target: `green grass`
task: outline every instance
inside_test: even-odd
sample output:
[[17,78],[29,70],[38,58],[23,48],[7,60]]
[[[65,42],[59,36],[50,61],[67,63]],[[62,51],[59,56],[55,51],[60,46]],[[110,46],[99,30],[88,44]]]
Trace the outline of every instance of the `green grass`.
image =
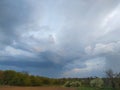
[[100,88],[88,87],[80,87],[76,89],[79,90],[112,90],[114,89],[108,88]]

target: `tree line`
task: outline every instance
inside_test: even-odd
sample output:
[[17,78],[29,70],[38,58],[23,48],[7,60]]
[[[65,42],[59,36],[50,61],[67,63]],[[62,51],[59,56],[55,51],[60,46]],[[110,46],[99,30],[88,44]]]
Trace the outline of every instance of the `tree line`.
[[38,86],[49,85],[58,84],[58,79],[54,79],[45,77],[30,75],[28,73],[24,72],[18,72],[11,70],[9,70],[3,71],[1,69],[0,74],[0,85],[4,85],[17,86]]
[[96,77],[80,78],[57,78],[59,79],[54,78],[50,78],[46,77],[38,76],[31,75],[26,72],[18,72],[11,70],[6,70],[4,71],[0,70],[0,85],[17,86],[56,86],[54,85],[58,86],[73,87],[82,87],[80,86],[89,87],[97,87],[101,88],[106,87],[117,89],[120,89],[120,73],[115,73],[111,70],[108,70],[104,73],[106,73],[106,77],[102,78]]

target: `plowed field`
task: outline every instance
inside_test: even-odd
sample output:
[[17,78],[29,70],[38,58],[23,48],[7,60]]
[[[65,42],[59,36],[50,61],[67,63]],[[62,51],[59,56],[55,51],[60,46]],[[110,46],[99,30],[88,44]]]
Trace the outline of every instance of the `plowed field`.
[[0,90],[76,90],[74,88],[70,88],[56,87],[0,87]]

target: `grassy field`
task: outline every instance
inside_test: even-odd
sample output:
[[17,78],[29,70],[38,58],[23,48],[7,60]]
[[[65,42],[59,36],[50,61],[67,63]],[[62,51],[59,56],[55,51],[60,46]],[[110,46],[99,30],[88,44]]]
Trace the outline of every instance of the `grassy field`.
[[6,86],[2,86],[1,85],[0,90],[114,90],[110,88],[101,88],[101,89],[89,87],[85,87],[73,88],[57,87],[14,87],[8,86],[4,87]]
[[68,88],[60,87],[0,87],[0,90],[77,90],[73,88]]
[[76,89],[79,90],[112,90],[114,89],[108,88],[99,88],[87,87],[80,87]]

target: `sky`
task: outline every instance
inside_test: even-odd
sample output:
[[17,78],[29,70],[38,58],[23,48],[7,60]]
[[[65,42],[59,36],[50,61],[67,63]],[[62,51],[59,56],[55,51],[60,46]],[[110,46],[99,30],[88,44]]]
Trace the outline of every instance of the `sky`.
[[120,0],[0,0],[0,70],[7,70],[26,71],[31,74],[36,75],[59,78],[60,77],[81,77],[96,76],[103,77],[106,70],[111,69],[115,72],[120,72],[120,11]]

